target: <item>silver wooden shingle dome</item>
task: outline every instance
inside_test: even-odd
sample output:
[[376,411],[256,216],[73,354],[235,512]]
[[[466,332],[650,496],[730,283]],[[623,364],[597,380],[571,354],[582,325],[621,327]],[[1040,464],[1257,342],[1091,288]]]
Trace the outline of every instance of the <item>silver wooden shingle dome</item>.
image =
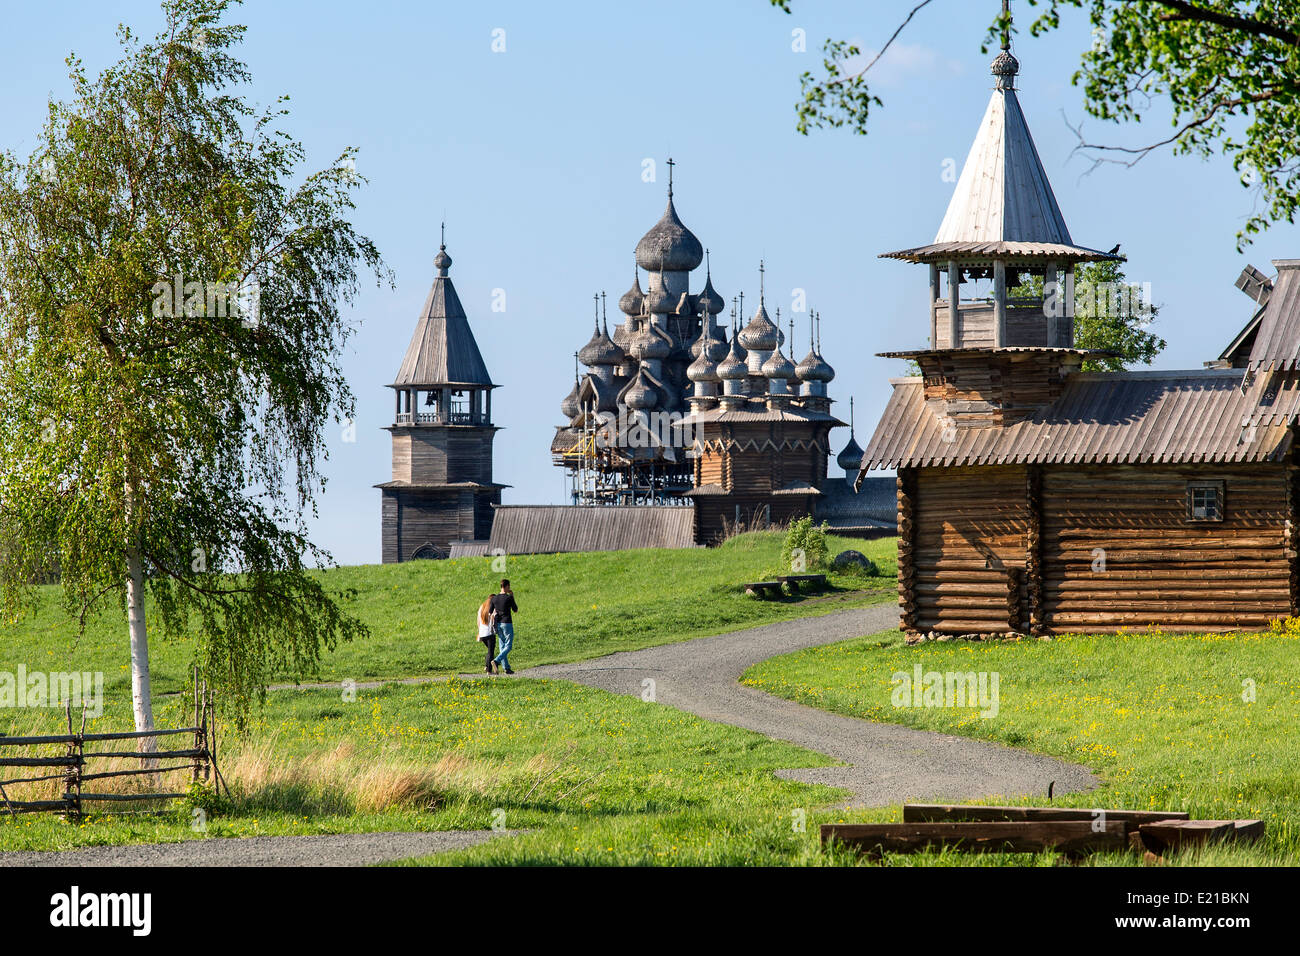
[[634,410],[650,410],[656,407],[660,398],[658,391],[648,380],[644,368],[641,368],[626,390],[623,394],[623,400],[627,407]]
[[598,317],[593,335],[587,344],[583,346],[578,353],[579,361],[589,367],[618,365],[624,359],[622,349],[609,338],[607,331],[602,330]]
[[778,346],[761,366],[761,371],[764,376],[770,379],[777,379],[788,380],[795,377],[796,370],[794,364],[782,354]]
[[704,288],[695,298],[699,309],[707,311],[708,315],[717,315],[724,309],[724,302],[722,298],[711,283],[711,274],[706,273],[706,284]]
[[835,371],[824,358],[820,351],[820,312],[811,313],[815,330],[815,339],[810,345],[810,350],[808,354],[796,367],[796,375],[802,381],[831,382],[835,376]]
[[778,348],[783,338],[781,332],[769,316],[761,299],[760,306],[751,320],[738,334],[739,341],[746,350],[769,351]]
[[706,349],[710,361],[716,364],[725,356],[728,350],[728,341],[719,334],[720,330],[713,325],[712,318],[710,317],[704,321],[702,331],[690,346],[690,355],[694,358],[698,358]]
[[560,407],[562,414],[566,419],[571,420],[575,418],[579,413],[580,409],[578,397],[579,384],[576,380],[573,387],[567,396],[563,399]]
[[674,206],[670,163],[670,173],[667,207],[661,219],[641,238],[636,247],[636,261],[640,267],[649,270],[662,268],[667,271],[691,271],[700,265],[704,257],[703,245],[680,220]]
[[620,297],[618,304],[620,311],[629,316],[635,316],[641,314],[645,298],[639,283],[639,273],[634,264],[634,285]]
[[629,351],[632,357],[639,361],[668,358],[673,346],[671,340],[657,327],[652,324],[648,323],[645,327],[633,337]]
[[721,380],[741,380],[748,376],[747,353],[740,343],[738,334],[733,334],[730,348],[727,354],[717,366],[717,374]]
[[720,381],[717,369],[717,364],[709,356],[708,351],[703,351],[688,367],[686,371],[687,377],[691,382],[716,382]]

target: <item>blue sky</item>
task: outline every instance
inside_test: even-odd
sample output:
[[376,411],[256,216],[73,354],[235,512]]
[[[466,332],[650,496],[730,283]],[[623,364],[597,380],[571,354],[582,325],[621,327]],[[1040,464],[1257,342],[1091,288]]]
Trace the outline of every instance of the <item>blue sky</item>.
[[[836,130],[797,135],[793,108],[801,71],[818,67],[821,40],[833,35],[878,48],[913,5],[912,0],[857,3],[795,1],[791,17],[759,1],[621,3],[248,2],[232,15],[250,28],[242,53],[255,78],[248,96],[260,105],[290,94],[288,129],[305,142],[313,167],[327,164],[346,145],[359,147],[358,171],[371,180],[358,197],[356,224],[376,241],[396,276],[397,288],[367,286],[352,311],[357,328],[344,365],[359,402],[355,443],[336,430],[312,536],[344,564],[379,561],[379,483],[389,478],[390,383],[433,276],[439,222],[445,217],[455,282],[495,381],[496,473],[507,503],[563,502],[562,473],[549,462],[549,442],[572,377],[572,353],[590,334],[593,292],[606,290],[614,301],[630,285],[632,249],[664,209],[666,157],[676,159],[675,198],[680,215],[711,252],[714,284],[727,300],[743,289],[748,313],[756,306],[759,258],[766,258],[768,303],[787,311],[796,287],[823,316],[823,352],[839,373],[830,390],[846,420],[849,395],[857,396],[858,439],[865,445],[903,363],[874,357],[880,351],[923,346],[928,329],[925,267],[876,258],[879,253],[931,241],[954,186],[942,176],[945,160],[963,161],[990,94],[989,59],[978,48],[998,4],[992,0],[939,0],[918,15],[876,72],[875,91],[885,101],[867,138]],[[1161,313],[1155,328],[1170,342],[1157,367],[1195,367],[1215,357],[1250,315],[1250,303],[1232,284],[1243,265],[1300,256],[1296,227],[1278,226],[1239,256],[1233,241],[1253,202],[1226,161],[1153,154],[1132,169],[1106,166],[1089,175],[1068,126],[1083,120],[1082,95],[1068,81],[1092,33],[1077,15],[1047,39],[1019,38],[1021,101],[1075,242],[1104,250],[1122,241],[1130,279],[1149,283]],[[57,2],[11,7],[0,44],[8,78],[0,91],[0,145],[22,156],[29,152],[49,98],[69,94],[64,57],[74,50],[93,72],[117,59],[116,24],[152,36],[162,20],[154,2]],[[1084,129],[1095,139],[1130,144],[1163,138],[1169,130],[1157,106],[1143,127],[1110,128],[1089,119]],[[642,182],[644,159],[660,163],[657,182]],[[795,29],[806,30],[808,53],[791,50]],[[491,311],[493,289],[505,290],[505,312]],[[504,30],[505,52],[491,50],[496,29]],[[796,351],[806,351],[806,324],[800,324]]]

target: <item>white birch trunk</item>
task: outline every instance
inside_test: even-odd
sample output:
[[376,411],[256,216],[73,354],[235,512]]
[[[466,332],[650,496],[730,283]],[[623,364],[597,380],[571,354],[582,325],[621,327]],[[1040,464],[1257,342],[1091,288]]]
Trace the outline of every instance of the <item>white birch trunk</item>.
[[[127,555],[128,575],[126,592],[130,641],[132,692],[135,726],[137,731],[151,731],[155,729],[152,710],[148,644],[144,600],[144,582],[143,563],[138,549],[130,548]],[[156,738],[141,738],[139,749],[143,751],[157,751]]]

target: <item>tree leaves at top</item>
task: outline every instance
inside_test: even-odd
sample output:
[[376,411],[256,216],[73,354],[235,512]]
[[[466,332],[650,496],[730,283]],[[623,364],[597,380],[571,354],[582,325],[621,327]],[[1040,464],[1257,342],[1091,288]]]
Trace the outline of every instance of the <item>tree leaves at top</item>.
[[[1300,206],[1300,0],[1027,0],[1041,11],[1030,27],[1032,37],[1060,27],[1062,10],[1074,7],[1086,13],[1093,29],[1072,82],[1084,89],[1086,113],[1111,123],[1138,123],[1167,114],[1170,133],[1133,146],[1089,142],[1080,135],[1080,149],[1097,161],[1131,164],[1167,145],[1177,154],[1229,157],[1243,186],[1254,193],[1254,207],[1236,238],[1239,251],[1273,222],[1295,222]],[[882,105],[865,84],[869,64],[856,69],[847,62],[861,52],[840,41],[828,40],[822,77],[806,72],[801,76],[801,99],[796,107],[798,131],[806,134],[810,128],[846,126],[865,135],[871,107]],[[1010,18],[1000,12],[990,25],[982,50],[1011,27]],[[881,50],[882,54],[916,13],[933,1],[918,2]],[[791,0],[769,0],[776,7],[791,13]]]
[[351,329],[339,310],[357,292],[360,268],[386,276],[377,248],[348,222],[358,178],[351,149],[324,170],[302,175],[303,146],[280,128],[284,102],[257,114],[237,91],[249,72],[231,53],[245,28],[221,23],[227,0],[167,0],[165,30],[146,43],[119,27],[124,58],[93,79],[70,57],[71,101],[51,103],[37,146],[26,160],[0,157],[0,511],[7,546],[0,553],[0,600],[11,619],[30,597],[29,583],[56,572],[69,610],[82,616],[125,599],[130,555],[142,556],[149,594],[167,637],[197,636],[199,662],[241,716],[272,673],[310,672],[323,649],[365,633],[307,569],[330,560],[303,533],[328,453],[325,429],[353,416],[353,398],[338,363]]

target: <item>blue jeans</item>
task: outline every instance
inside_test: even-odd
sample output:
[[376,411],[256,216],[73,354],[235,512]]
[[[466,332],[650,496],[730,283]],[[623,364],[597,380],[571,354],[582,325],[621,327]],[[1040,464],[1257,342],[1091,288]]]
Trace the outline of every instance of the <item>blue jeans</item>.
[[494,661],[506,670],[511,670],[508,658],[508,654],[512,648],[514,632],[512,623],[508,622],[496,624],[496,632],[499,642],[499,649]]

